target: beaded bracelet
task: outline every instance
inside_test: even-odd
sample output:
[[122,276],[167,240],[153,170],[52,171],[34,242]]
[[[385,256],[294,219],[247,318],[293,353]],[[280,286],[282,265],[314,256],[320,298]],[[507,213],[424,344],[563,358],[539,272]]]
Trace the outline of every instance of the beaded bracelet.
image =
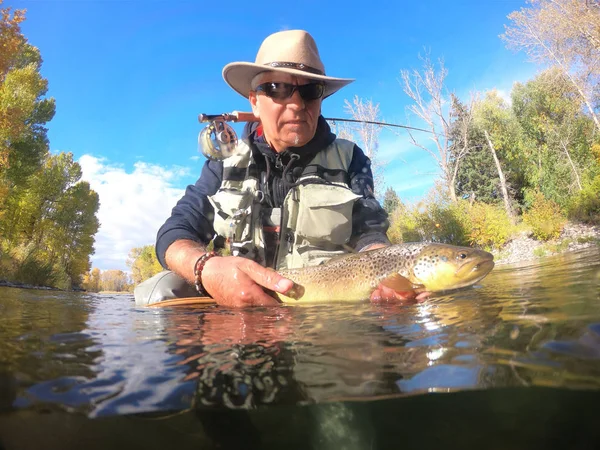
[[195,284],[196,289],[198,293],[202,296],[209,296],[208,292],[203,287],[201,279],[202,271],[206,262],[212,257],[218,255],[213,251],[205,253],[200,257],[199,257],[194,266]]

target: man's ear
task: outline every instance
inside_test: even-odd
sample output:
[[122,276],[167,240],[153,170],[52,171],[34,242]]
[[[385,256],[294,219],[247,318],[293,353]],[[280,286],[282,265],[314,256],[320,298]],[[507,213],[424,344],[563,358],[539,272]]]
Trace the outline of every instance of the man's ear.
[[251,91],[249,94],[249,99],[254,116],[258,119],[259,119],[258,108],[258,98],[255,92]]

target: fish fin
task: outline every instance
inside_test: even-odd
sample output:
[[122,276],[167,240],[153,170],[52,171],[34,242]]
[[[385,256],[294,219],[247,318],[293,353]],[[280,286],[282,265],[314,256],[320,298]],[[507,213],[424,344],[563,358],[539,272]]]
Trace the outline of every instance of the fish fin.
[[412,283],[410,280],[397,273],[394,273],[381,281],[381,284],[396,291],[401,292],[413,291],[418,288],[422,285]]
[[349,252],[347,253],[358,253],[355,248],[354,248],[347,244],[344,244],[342,245],[345,250]]
[[350,257],[358,253],[358,252],[353,251],[355,252],[349,253],[344,253],[337,255],[333,256],[321,264],[328,264],[330,263],[339,261]]

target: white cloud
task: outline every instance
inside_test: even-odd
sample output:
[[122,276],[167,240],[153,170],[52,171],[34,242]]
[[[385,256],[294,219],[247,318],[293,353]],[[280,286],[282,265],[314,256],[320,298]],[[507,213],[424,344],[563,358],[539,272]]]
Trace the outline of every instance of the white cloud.
[[126,264],[127,255],[132,248],[154,243],[157,231],[169,214],[176,202],[183,194],[185,188],[174,187],[180,177],[188,175],[187,169],[175,166],[168,168],[137,161],[132,172],[127,172],[123,167],[89,155],[83,155],[79,160],[83,174],[82,179],[88,181],[92,189],[98,193],[100,201],[100,207],[97,215],[101,226],[95,237],[95,253],[91,258],[93,267],[97,267],[102,270],[114,269],[129,270]]

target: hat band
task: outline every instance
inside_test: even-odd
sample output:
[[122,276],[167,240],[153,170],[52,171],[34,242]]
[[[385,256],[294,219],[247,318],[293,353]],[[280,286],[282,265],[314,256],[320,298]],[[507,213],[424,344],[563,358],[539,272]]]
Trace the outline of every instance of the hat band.
[[314,74],[325,75],[323,71],[306,65],[302,63],[282,62],[277,61],[275,62],[266,63],[265,65],[270,66],[276,68],[281,67],[286,68],[290,68],[299,70]]

